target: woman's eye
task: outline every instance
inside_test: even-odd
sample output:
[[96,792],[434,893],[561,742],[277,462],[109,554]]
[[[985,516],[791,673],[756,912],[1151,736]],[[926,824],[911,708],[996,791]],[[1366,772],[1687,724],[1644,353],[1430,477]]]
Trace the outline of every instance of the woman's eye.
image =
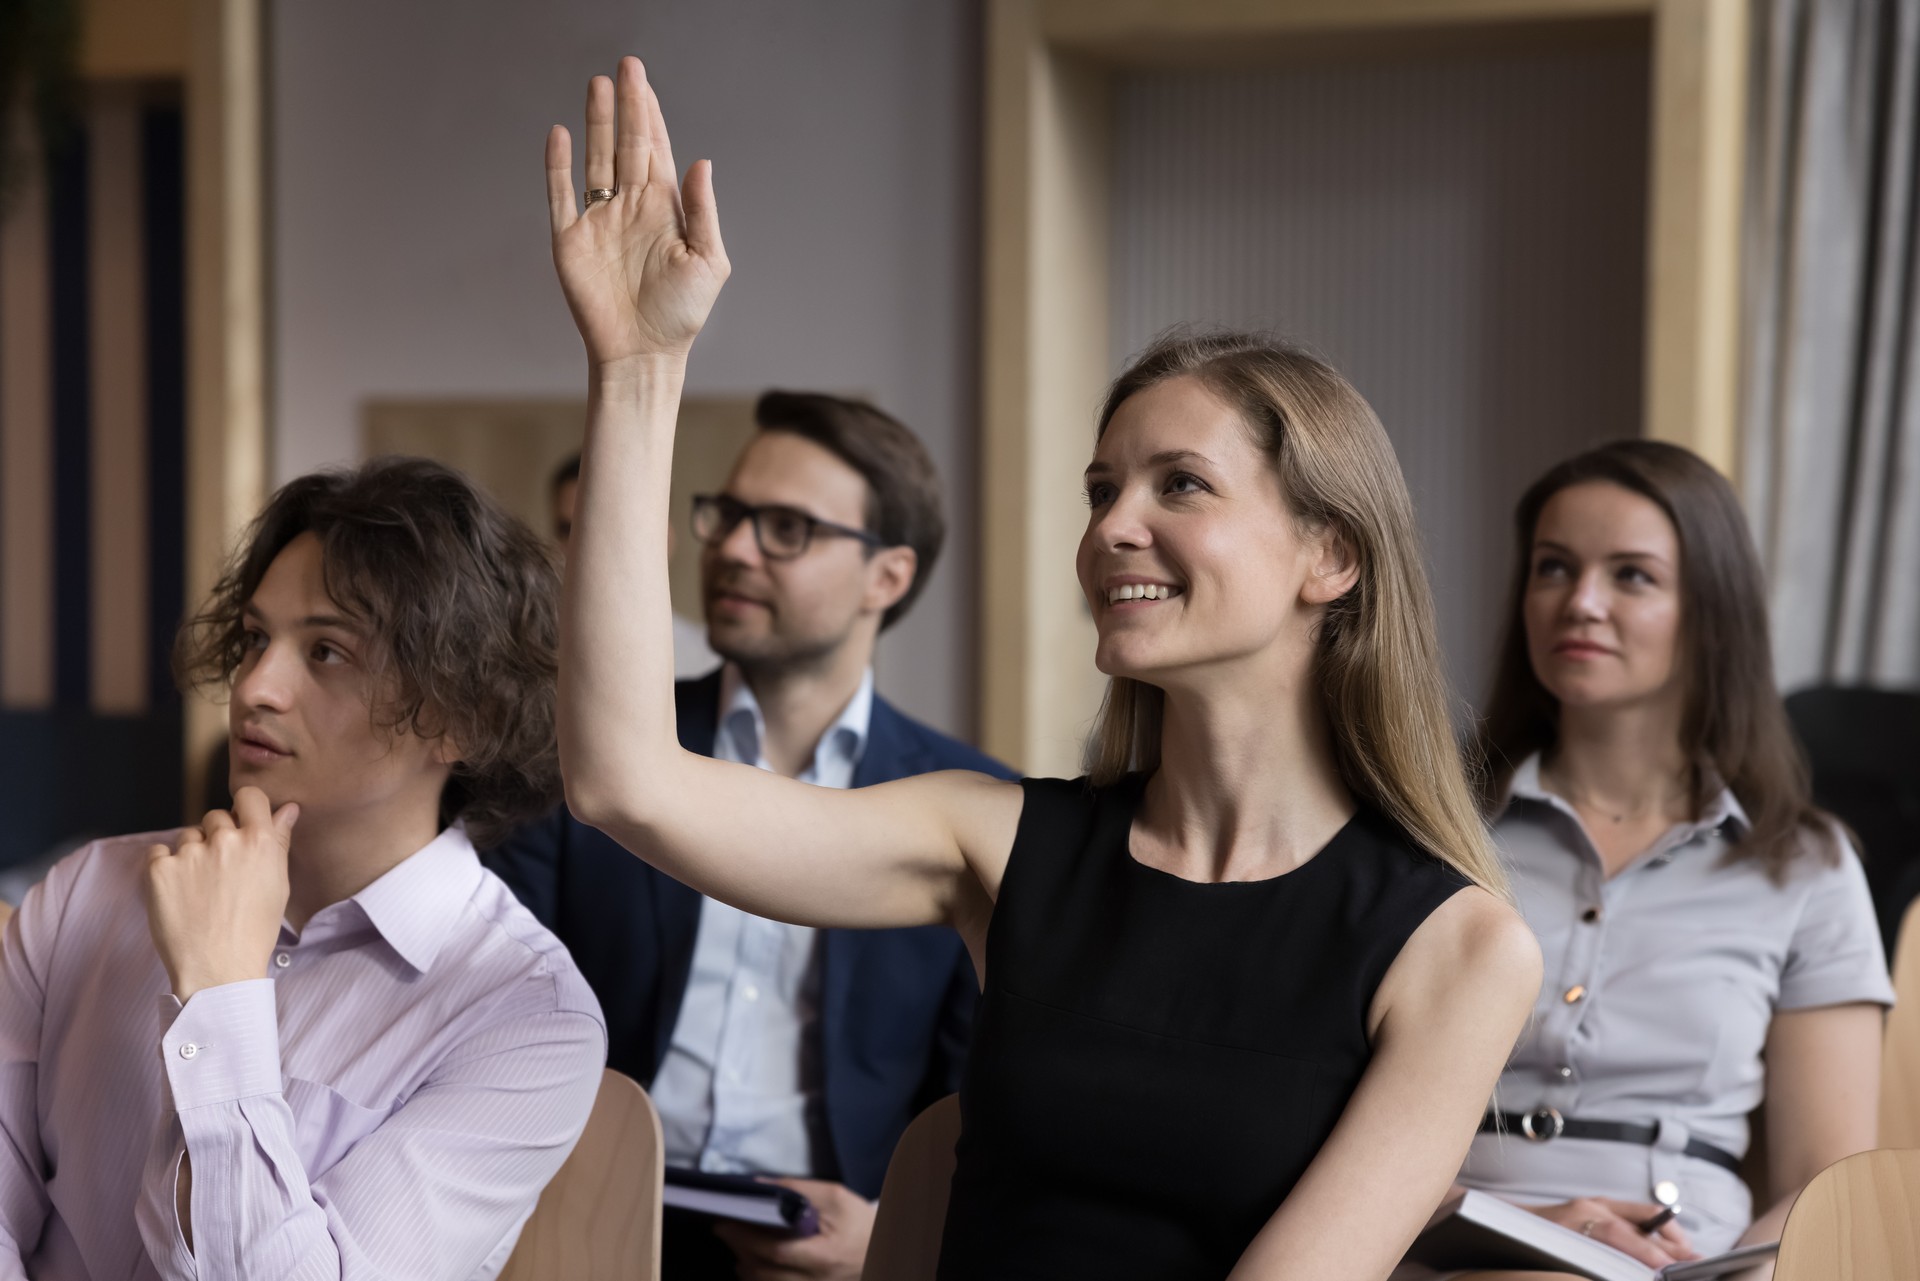
[[1636,586],[1644,586],[1653,584],[1654,580],[1648,572],[1636,566],[1625,566],[1619,572],[1618,577],[1620,581],[1626,584]]
[[316,661],[323,663],[334,663],[345,662],[347,657],[345,652],[327,642],[317,642],[313,648],[313,656]]
[[1535,577],[1541,578],[1558,577],[1565,573],[1567,569],[1565,562],[1555,557],[1545,557],[1536,562],[1534,570]]
[[1112,486],[1103,482],[1086,485],[1084,493],[1085,500],[1090,507],[1098,507],[1104,505],[1112,499]]
[[1183,493],[1200,492],[1206,489],[1205,484],[1196,477],[1187,473],[1176,473],[1169,477],[1166,486],[1166,491],[1173,493]]

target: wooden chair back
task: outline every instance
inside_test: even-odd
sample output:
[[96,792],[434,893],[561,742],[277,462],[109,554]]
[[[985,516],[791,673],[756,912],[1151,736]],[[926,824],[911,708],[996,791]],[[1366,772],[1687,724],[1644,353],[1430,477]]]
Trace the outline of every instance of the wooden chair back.
[[930,1281],[936,1272],[955,1162],[955,1146],[961,1130],[958,1095],[950,1095],[929,1106],[905,1130],[889,1162],[861,1281]]
[[1920,899],[1905,911],[1893,965],[1893,980],[1897,1002],[1886,1022],[1879,1110],[1879,1147],[1895,1149],[1920,1149]]
[[577,1145],[544,1191],[498,1281],[656,1281],[660,1278],[664,1142],[659,1118],[645,1090],[632,1079],[607,1068],[587,1124]]
[[1920,1276],[1920,1150],[1873,1150],[1844,1158],[1815,1177],[1797,1198],[1785,1226],[1773,1281],[1909,1281]]

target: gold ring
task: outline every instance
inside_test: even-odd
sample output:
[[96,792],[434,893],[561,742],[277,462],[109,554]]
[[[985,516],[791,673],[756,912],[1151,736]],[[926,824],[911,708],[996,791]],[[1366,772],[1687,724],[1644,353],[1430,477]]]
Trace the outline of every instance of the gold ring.
[[1582,1225],[1581,1232],[1582,1236],[1592,1237],[1595,1229],[1599,1224],[1600,1221],[1596,1219],[1589,1219]]
[[618,192],[618,188],[589,188],[586,192],[585,204],[589,209],[598,202],[611,201]]

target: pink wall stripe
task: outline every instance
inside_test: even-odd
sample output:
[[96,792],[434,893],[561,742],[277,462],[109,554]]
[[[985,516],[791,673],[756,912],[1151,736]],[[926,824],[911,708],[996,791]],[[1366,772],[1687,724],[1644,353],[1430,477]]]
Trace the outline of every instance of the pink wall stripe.
[[23,710],[50,707],[54,696],[53,629],[53,552],[50,309],[46,194],[37,174],[23,182],[12,212],[0,225],[0,709]]
[[148,709],[148,620],[147,417],[141,202],[140,104],[132,92],[102,93],[89,111],[89,225],[92,425],[92,518],[91,705],[98,714],[141,714]]

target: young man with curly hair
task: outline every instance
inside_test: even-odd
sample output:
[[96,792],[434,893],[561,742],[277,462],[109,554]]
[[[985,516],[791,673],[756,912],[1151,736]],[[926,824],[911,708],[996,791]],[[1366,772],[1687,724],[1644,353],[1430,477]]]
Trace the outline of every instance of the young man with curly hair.
[[553,735],[557,579],[539,540],[454,472],[419,460],[387,460],[292,481],[271,499],[202,611],[182,628],[175,661],[184,682],[227,689],[234,805],[181,832],[99,840],[57,864],[6,927],[0,971],[0,1278],[481,1278],[498,1272],[542,1189],[579,1136],[595,1096],[606,1044],[601,1010],[564,949],[478,861],[473,846],[551,804],[558,787]]

